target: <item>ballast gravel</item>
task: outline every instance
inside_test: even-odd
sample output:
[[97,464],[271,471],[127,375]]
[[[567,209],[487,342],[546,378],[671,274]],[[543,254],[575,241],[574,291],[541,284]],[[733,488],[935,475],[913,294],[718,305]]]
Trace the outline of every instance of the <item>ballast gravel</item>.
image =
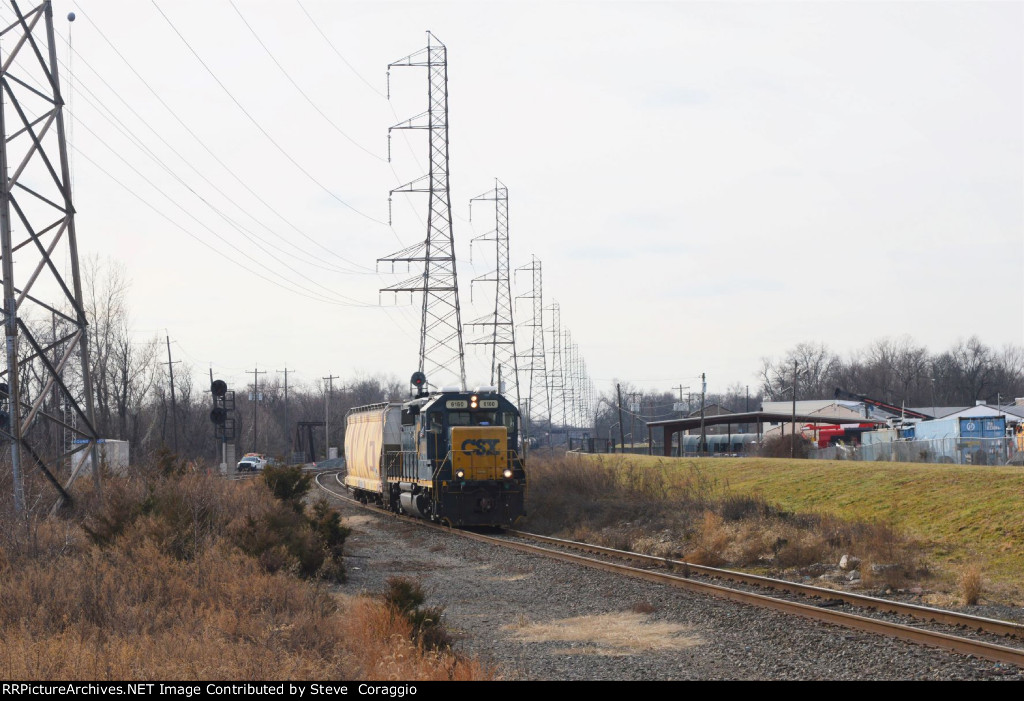
[[444,606],[444,622],[456,639],[455,649],[496,667],[503,679],[517,680],[1024,680],[1024,669],[854,631],[500,547],[434,531],[334,500],[352,531],[346,543],[348,582],[338,587],[344,594],[381,593],[389,577],[400,576],[418,581],[427,595],[426,606]]

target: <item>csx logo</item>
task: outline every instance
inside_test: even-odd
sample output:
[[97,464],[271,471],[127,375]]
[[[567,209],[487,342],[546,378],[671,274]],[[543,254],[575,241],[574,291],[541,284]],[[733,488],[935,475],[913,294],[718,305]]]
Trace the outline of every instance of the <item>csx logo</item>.
[[475,455],[486,456],[498,455],[497,445],[500,443],[500,439],[467,439],[462,444],[460,449],[464,452],[471,453]]

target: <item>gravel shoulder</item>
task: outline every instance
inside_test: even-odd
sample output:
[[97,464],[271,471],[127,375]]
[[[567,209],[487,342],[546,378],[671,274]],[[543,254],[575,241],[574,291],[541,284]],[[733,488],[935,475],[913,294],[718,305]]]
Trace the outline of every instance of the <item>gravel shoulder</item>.
[[446,626],[456,635],[456,649],[496,666],[504,679],[541,680],[935,680],[1024,679],[1024,670],[826,625],[655,584],[431,531],[334,500],[352,531],[346,545],[349,581],[337,588],[340,594],[382,593],[390,576],[404,576],[421,582],[429,606],[444,606]]

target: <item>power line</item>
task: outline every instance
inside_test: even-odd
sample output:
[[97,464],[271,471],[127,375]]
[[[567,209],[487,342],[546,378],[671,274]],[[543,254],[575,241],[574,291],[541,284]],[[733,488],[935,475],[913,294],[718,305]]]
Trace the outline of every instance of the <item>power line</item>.
[[[142,150],[170,175],[198,199],[240,233],[251,243],[264,253],[272,255],[269,251],[253,241],[253,238],[273,246],[226,215],[175,173],[160,159],[150,152]],[[126,165],[137,173],[169,200],[209,231],[226,243],[226,239],[215,232],[193,215],[188,212],[130,164],[126,159],[85,123],[77,120],[92,135]],[[278,263],[297,275],[304,277],[303,273],[282,260],[278,259]],[[232,246],[248,259],[260,265],[257,260],[237,247]],[[322,284],[309,280],[315,285],[331,294],[337,294]],[[339,294],[338,297],[359,304],[358,300]],[[308,288],[298,285],[297,286],[311,292]],[[269,266],[262,266],[266,269],[273,271]],[[282,250],[275,246],[276,251]]]
[[374,92],[381,97],[387,99],[387,95],[376,88],[354,68],[335,46],[322,30],[316,21],[305,8],[300,0],[295,1],[317,31],[323,38],[328,45],[347,67]]
[[[297,226],[269,203],[270,198],[259,195],[220,158],[195,132],[177,113],[136,69],[134,65],[130,62],[90,17],[87,13],[82,13],[85,18],[118,57],[140,81],[154,97],[194,140],[200,146],[251,195],[263,206],[302,236],[325,251],[349,264],[369,270],[373,269],[345,258],[332,249],[325,246]],[[74,53],[96,74],[100,75],[76,50]],[[116,94],[119,93],[107,84],[111,91]]]
[[[251,270],[234,258],[226,255],[152,205],[151,203],[126,185],[101,166],[78,147],[72,147],[77,153],[113,181],[168,222],[216,254],[224,258],[244,271],[251,272]],[[313,300],[339,306],[356,307],[374,307],[378,305],[370,304],[355,304],[342,302],[306,294],[268,278],[261,279],[294,294]],[[225,241],[226,245],[242,255],[247,255],[229,242]],[[151,183],[149,184],[169,200],[174,201],[157,187]],[[258,261],[253,261],[265,269]],[[211,230],[214,235],[224,239]],[[137,170],[135,172],[145,179]]]
[[228,0],[232,7],[257,41],[281,72],[316,112],[322,116],[334,129],[352,144],[372,157],[382,162],[387,159],[369,150],[350,136],[316,105],[306,92],[301,88],[270,50],[235,4],[234,0]]
[[[143,124],[189,168],[223,198],[269,232],[313,260],[305,260],[265,239],[254,232],[231,219],[217,209],[185,181],[162,159],[127,125],[91,90],[80,83],[73,88],[72,94],[84,88],[86,101],[102,117],[139,149],[166,171],[171,176],[223,218],[230,221],[235,228],[241,227],[252,236],[265,243],[281,253],[295,258],[304,264],[339,274],[370,275],[375,273],[367,267],[365,272],[346,269],[331,265],[323,265],[318,255],[301,247],[281,234],[272,229],[223,191],[176,149],[156,130],[100,76],[101,80]],[[78,122],[98,139],[102,140],[95,131],[88,126],[78,113],[72,113],[72,123]]]
[[150,0],[152,4],[179,38],[230,99],[234,102],[239,109],[277,150],[311,181],[321,188],[324,192],[344,206],[367,220],[383,225],[388,226],[386,222],[363,212],[342,199],[305,169],[292,155],[277,142],[240,102],[214,72],[185,38],[175,25],[154,0]]

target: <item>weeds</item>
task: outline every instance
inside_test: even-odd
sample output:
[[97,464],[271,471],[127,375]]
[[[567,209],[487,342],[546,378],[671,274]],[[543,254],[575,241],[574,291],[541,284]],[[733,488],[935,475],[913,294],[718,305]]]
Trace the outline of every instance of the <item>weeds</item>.
[[846,520],[815,513],[794,513],[783,510],[757,494],[735,494],[712,473],[691,461],[673,475],[659,462],[638,462],[625,456],[597,461],[570,456],[554,459],[534,458],[529,469],[531,485],[527,510],[530,529],[621,549],[643,552],[663,557],[681,557],[693,563],[717,566],[766,567],[773,570],[806,568],[823,563],[837,564],[843,553],[853,552],[866,561],[881,563],[876,580],[894,586],[920,573],[911,541],[890,523]]
[[960,596],[964,605],[969,606],[977,605],[980,599],[984,584],[981,567],[976,564],[971,564],[964,567],[961,571],[958,578],[957,585]]
[[443,607],[422,608],[425,596],[420,585],[412,580],[401,577],[392,577],[387,580],[388,588],[383,597],[385,604],[407,620],[411,627],[410,638],[429,650],[441,650],[450,648],[453,640],[441,622]]
[[413,639],[413,624],[377,599],[368,597],[341,598],[325,587],[301,581],[290,574],[337,579],[342,573],[342,548],[348,532],[334,511],[320,502],[301,514],[295,508],[295,488],[284,491],[280,500],[261,482],[233,483],[191,472],[163,469],[176,462],[167,459],[138,470],[132,478],[107,478],[103,505],[91,496],[89,481],[80,479],[74,507],[62,519],[41,517],[39,510],[15,515],[7,503],[0,506],[0,677],[10,679],[133,680],[340,678],[438,680],[495,678],[493,670],[443,649],[432,650]]

